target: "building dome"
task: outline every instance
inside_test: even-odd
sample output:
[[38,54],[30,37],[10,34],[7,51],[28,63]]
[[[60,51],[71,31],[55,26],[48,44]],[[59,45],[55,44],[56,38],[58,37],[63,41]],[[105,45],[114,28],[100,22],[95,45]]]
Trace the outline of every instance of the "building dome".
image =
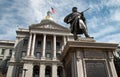
[[53,17],[49,14],[53,14],[49,11],[48,10],[47,14],[48,15],[43,18],[47,20],[52,20],[53,22]]

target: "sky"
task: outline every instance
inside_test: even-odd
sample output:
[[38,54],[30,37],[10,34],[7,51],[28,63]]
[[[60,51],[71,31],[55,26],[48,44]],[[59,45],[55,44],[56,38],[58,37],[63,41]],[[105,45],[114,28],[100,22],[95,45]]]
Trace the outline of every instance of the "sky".
[[46,12],[50,10],[52,6],[56,10],[56,14],[52,14],[52,16],[55,22],[61,25],[69,28],[69,25],[64,23],[63,21],[64,17],[70,13],[71,13],[72,6],[73,7],[77,7],[79,12],[86,10],[84,9],[91,8],[85,12],[84,13],[87,22],[88,32],[90,36],[94,37],[95,40],[99,42],[103,42],[116,43],[120,44],[120,0],[0,0],[0,40],[15,40],[16,38],[16,31],[18,28],[24,28],[28,29],[28,28],[31,24],[35,24],[40,23],[41,20],[46,16]]

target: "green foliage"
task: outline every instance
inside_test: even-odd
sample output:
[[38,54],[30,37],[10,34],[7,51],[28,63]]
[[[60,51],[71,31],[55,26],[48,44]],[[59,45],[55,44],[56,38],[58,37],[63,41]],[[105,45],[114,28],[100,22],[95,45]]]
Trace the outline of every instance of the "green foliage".
[[6,60],[2,60],[0,64],[0,71],[4,76],[7,72],[7,67],[8,59],[4,59]]
[[120,77],[120,58],[116,57],[114,57],[114,62],[115,66],[118,76],[119,77]]

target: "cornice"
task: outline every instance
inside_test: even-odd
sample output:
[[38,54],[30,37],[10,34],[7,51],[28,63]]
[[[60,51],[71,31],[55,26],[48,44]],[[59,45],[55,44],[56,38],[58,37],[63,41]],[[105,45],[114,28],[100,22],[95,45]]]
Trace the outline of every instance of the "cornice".
[[40,64],[50,64],[54,63],[59,64],[63,64],[59,61],[61,60],[44,60],[32,58],[24,58],[23,61],[23,63],[27,63]]
[[79,49],[98,49],[105,50],[114,51],[118,46],[118,44],[114,43],[105,43],[97,42],[93,42],[85,41],[87,42],[83,41],[68,41],[65,47],[64,48],[63,53],[62,51],[62,56],[61,60],[62,62],[64,57],[65,59],[66,54],[69,52],[71,52],[71,50],[77,51],[75,50]]

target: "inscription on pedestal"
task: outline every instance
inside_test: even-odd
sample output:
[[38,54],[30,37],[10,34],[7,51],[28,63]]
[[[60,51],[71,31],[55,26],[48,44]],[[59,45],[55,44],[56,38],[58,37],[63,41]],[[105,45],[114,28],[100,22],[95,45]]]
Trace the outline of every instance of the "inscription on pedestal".
[[84,53],[85,58],[105,58],[105,54],[107,54],[105,52],[92,50],[88,50],[84,52]]
[[108,77],[107,74],[106,65],[104,61],[87,61],[86,64],[86,69],[87,77]]

